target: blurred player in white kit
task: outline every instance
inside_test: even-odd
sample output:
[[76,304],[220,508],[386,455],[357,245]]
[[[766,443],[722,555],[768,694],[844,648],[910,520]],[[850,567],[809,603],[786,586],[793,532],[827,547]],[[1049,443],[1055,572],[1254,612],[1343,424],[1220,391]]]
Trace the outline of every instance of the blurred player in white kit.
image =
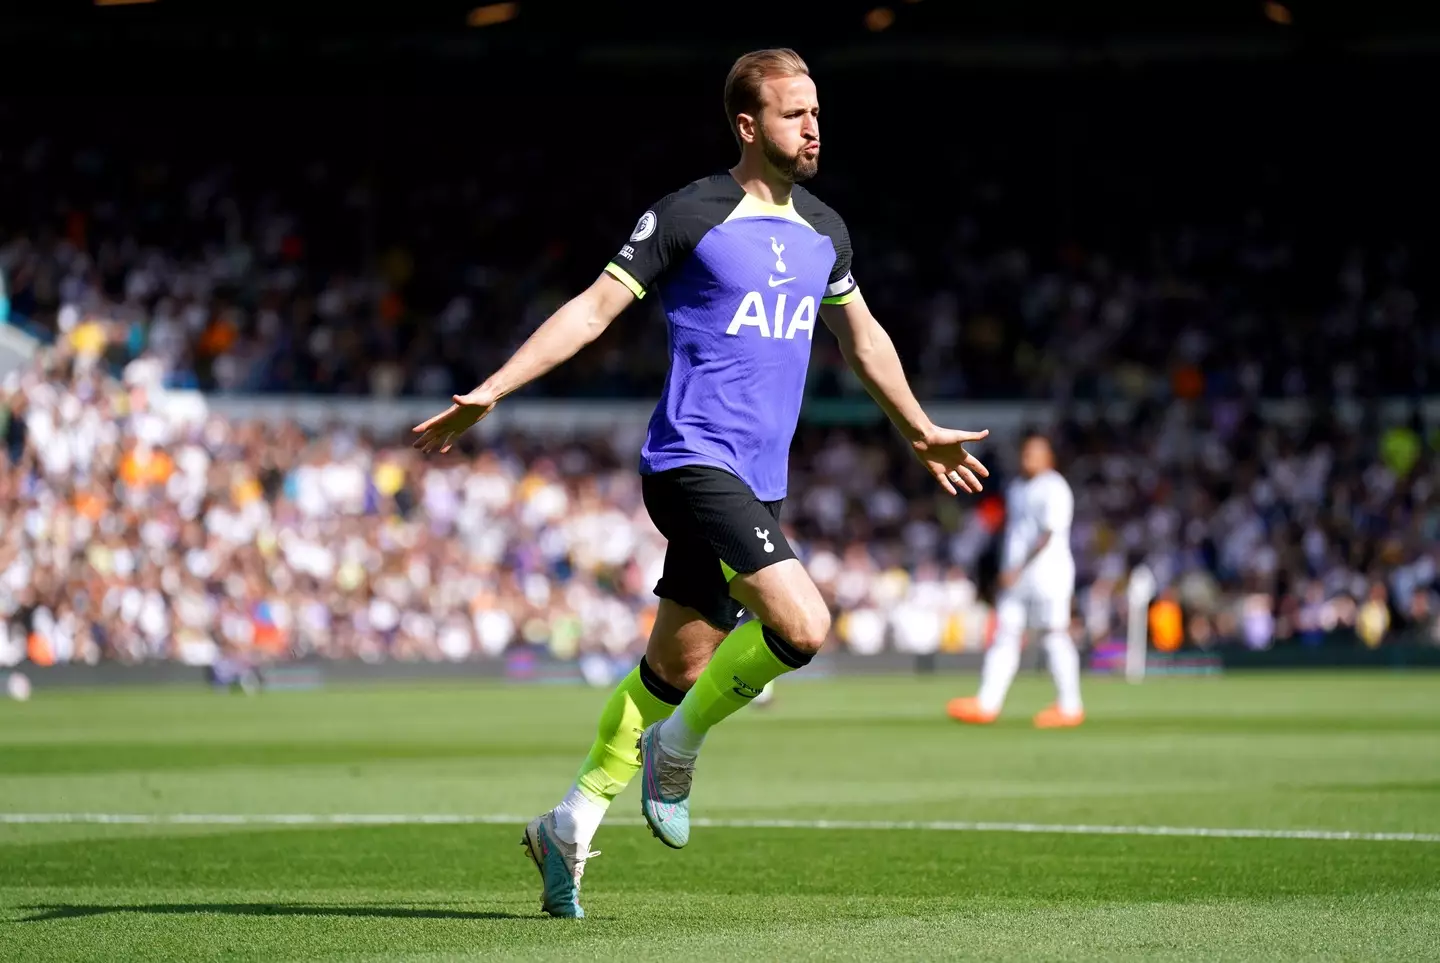
[[1046,436],[1027,434],[1021,450],[1020,477],[1009,485],[1006,498],[1006,525],[996,607],[997,620],[993,643],[985,655],[979,696],[953,699],[946,708],[951,717],[964,723],[985,724],[997,719],[1019,664],[1024,634],[1027,627],[1042,639],[1058,694],[1057,703],[1035,715],[1034,724],[1042,729],[1078,726],[1084,719],[1079,680],[1079,657],[1070,632],[1075,570],[1070,541],[1075,501],[1070,486],[1055,468],[1054,452]]

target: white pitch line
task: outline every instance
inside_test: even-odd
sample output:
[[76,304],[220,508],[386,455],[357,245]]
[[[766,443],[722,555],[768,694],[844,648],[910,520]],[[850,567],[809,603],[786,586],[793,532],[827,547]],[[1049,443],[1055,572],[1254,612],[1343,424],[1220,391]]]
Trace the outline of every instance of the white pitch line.
[[[972,821],[882,821],[695,818],[691,824],[699,828],[728,828],[850,831],[910,831],[1179,837],[1440,843],[1440,833],[1366,832],[1302,829],[1226,828],[1068,824]],[[524,825],[529,817],[509,814],[122,814],[95,813],[0,813],[0,824],[213,825],[335,825],[339,826],[432,825]],[[644,825],[641,818],[619,817],[606,820],[607,824],[627,826]]]

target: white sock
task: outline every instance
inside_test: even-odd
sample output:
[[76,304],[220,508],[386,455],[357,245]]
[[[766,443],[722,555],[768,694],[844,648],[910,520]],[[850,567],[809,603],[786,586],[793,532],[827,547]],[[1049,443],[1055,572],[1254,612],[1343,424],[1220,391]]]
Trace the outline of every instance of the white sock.
[[695,731],[685,722],[682,711],[677,708],[661,725],[658,731],[659,744],[671,755],[692,760],[696,758],[705,738],[705,733]]
[[576,784],[555,809],[556,832],[564,842],[573,843],[588,851],[589,846],[609,807],[590,799]]
[[1021,653],[1022,631],[1013,627],[1007,627],[1003,623],[997,627],[994,639],[985,656],[982,671],[982,682],[978,698],[982,710],[988,713],[998,713],[1002,707],[1019,666]]
[[1080,672],[1078,652],[1069,633],[1063,630],[1056,630],[1047,634],[1044,641],[1048,662],[1057,691],[1057,702],[1060,710],[1068,714],[1080,713],[1083,709],[1080,692]]

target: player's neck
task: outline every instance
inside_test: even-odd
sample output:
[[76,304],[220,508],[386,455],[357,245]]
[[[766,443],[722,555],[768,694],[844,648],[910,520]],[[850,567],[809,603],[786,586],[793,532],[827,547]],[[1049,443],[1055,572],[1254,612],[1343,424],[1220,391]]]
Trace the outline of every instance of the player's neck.
[[730,169],[730,174],[746,193],[768,203],[780,206],[787,205],[790,201],[793,183],[779,175],[763,159],[747,154],[743,154],[739,163]]

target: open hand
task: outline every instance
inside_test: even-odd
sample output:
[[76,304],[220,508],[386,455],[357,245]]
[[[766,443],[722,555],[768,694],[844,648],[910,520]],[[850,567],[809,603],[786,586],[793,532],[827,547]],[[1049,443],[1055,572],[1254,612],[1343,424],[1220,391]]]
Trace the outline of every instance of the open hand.
[[448,452],[457,438],[489,413],[495,407],[496,399],[486,390],[478,388],[466,394],[451,396],[454,404],[447,410],[423,422],[411,430],[419,436],[411,446],[427,453],[438,451],[442,453]]
[[936,427],[925,439],[911,443],[916,455],[929,472],[950,495],[957,495],[957,488],[972,494],[980,492],[984,489],[980,479],[989,477],[988,469],[964,447],[966,443],[982,440],[988,436],[988,429],[977,432]]

